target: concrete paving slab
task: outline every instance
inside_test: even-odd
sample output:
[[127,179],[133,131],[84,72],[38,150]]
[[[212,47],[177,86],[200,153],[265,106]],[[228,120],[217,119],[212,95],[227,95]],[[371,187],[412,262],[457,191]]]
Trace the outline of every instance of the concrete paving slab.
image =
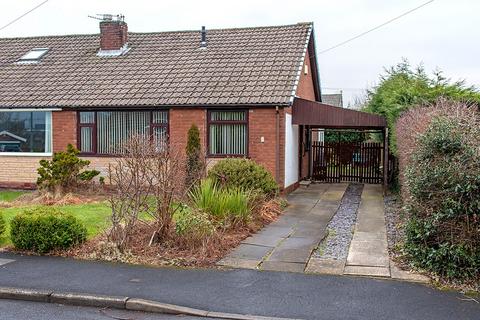
[[390,269],[385,267],[381,267],[361,266],[349,266],[347,265],[344,270],[344,274],[347,275],[365,276],[380,277],[390,277]]
[[255,234],[255,235],[249,237],[242,241],[243,244],[248,244],[260,246],[274,247],[278,245],[281,240],[285,239],[277,236],[272,236],[259,234]]
[[373,239],[361,241],[355,238],[351,243],[350,248],[350,250],[358,253],[372,255],[379,254],[386,255],[388,254],[386,241],[384,241],[384,239],[379,240],[377,239]]
[[280,247],[275,249],[271,255],[269,256],[265,262],[269,261],[282,262],[287,262],[306,263],[312,253],[313,247],[309,248],[292,249],[280,248]]
[[345,263],[343,260],[326,259],[318,258],[311,258],[309,261],[305,270],[306,273],[315,273],[324,274],[339,275],[343,274]]
[[289,216],[292,217],[299,217],[303,216],[307,214],[312,210],[313,206],[296,206],[290,205],[284,210],[283,215]]
[[315,247],[318,243],[316,239],[308,238],[297,238],[289,237],[279,244],[276,249],[283,249],[281,248],[288,249],[302,249],[306,248]]
[[260,269],[263,270],[273,271],[292,272],[304,272],[306,265],[305,263],[286,262],[270,261],[266,261],[261,264]]
[[385,267],[389,267],[389,259],[388,254],[383,253],[369,254],[361,253],[353,251],[349,251],[346,265],[364,266]]
[[306,263],[310,257],[311,253],[318,243],[319,241],[313,238],[293,238],[291,237],[286,239],[278,245],[269,257],[268,257],[266,261],[296,262],[301,263]]
[[336,209],[323,207],[321,204],[320,204],[311,209],[311,210],[309,214],[311,215],[320,216],[331,217],[335,213]]
[[269,236],[273,237],[284,238],[290,235],[293,231],[293,226],[269,226],[267,227],[262,230],[257,234],[264,236]]
[[308,226],[310,227],[302,227],[297,229],[292,233],[290,237],[294,238],[298,237],[299,238],[315,238],[319,242],[324,238],[326,233],[324,228],[312,227]]
[[385,222],[381,220],[377,219],[357,219],[357,224],[355,228],[355,233],[356,231],[365,232],[371,232],[376,233],[382,231],[380,230],[385,230]]
[[383,203],[379,204],[364,204],[359,207],[359,212],[363,213],[362,216],[366,218],[382,217],[382,216],[384,212]]
[[268,254],[271,250],[272,252],[273,247],[253,245],[249,244],[240,244],[235,250],[230,253],[227,257],[231,258],[235,258],[251,260],[262,260],[264,256]]
[[293,216],[282,214],[276,221],[272,222],[269,226],[291,227],[295,225],[301,218],[294,216]]
[[234,258],[230,257],[226,257],[218,262],[217,261],[217,265],[227,267],[243,269],[257,269],[258,265],[262,262],[259,260],[253,260]]
[[304,215],[298,223],[299,226],[306,225],[321,227],[328,223],[332,217],[328,216],[308,215]]
[[358,241],[377,240],[382,240],[387,241],[387,237],[385,232],[368,232],[356,231],[355,234],[355,240]]
[[390,270],[392,279],[396,279],[401,280],[413,282],[424,283],[428,283],[430,282],[430,278],[426,276],[412,272],[404,270],[402,270],[392,263],[390,267]]

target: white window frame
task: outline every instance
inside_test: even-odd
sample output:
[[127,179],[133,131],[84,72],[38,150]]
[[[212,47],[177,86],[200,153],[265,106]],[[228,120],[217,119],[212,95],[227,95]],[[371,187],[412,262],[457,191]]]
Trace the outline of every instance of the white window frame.
[[46,126],[47,128],[45,132],[46,135],[50,134],[49,139],[46,137],[45,141],[49,143],[47,144],[50,148],[50,152],[0,152],[0,157],[4,156],[31,157],[46,157],[54,155],[52,151],[53,145],[53,132],[52,115],[52,111],[61,111],[61,109],[0,109],[0,112],[46,112]]

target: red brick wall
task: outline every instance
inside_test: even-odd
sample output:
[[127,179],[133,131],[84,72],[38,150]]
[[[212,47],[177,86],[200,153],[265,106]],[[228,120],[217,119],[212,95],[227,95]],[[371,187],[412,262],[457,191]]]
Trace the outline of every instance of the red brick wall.
[[[277,133],[276,122],[276,115],[277,111],[273,108],[255,108],[249,110],[248,114],[249,122],[249,157],[259,163],[265,166],[272,174],[275,177],[277,173],[276,146],[277,141],[276,136],[278,132],[278,161],[279,165],[278,170],[278,182],[283,188],[285,159],[285,110],[279,107],[278,114],[279,127]],[[187,133],[193,122],[197,125],[200,131],[202,147],[206,148],[207,128],[206,109],[198,108],[171,108],[169,114],[170,120],[169,131],[171,143],[176,145],[180,148],[184,149],[187,142]],[[75,111],[59,111],[52,113],[53,149],[54,152],[65,150],[68,143],[77,144],[77,115]],[[0,181],[13,183],[18,182],[24,183],[33,182],[36,175],[33,168],[28,168],[29,173],[28,177],[17,179],[0,177]],[[92,167],[101,166],[93,157],[86,157],[92,160]],[[15,157],[19,161],[25,157]],[[263,136],[265,142],[260,142]],[[101,160],[112,160],[107,158]],[[37,164],[38,160],[33,161]]]
[[187,134],[192,124],[196,124],[199,129],[200,133],[201,142],[202,148],[206,148],[206,110],[199,108],[190,108],[192,109],[184,108],[172,108],[169,112],[169,130],[170,142],[174,145],[185,150],[187,142]]
[[[301,98],[315,101],[315,94],[311,68],[310,63],[310,57],[308,51],[307,51],[304,63],[302,67],[300,78],[298,84],[296,95]],[[305,66],[307,66],[307,74],[305,74]]]
[[53,111],[52,114],[52,128],[53,148],[53,152],[64,151],[69,143],[75,146],[77,145],[77,113],[74,111]]
[[[276,177],[276,146],[276,110],[273,108],[259,108],[249,110],[249,155],[251,159],[263,165]],[[284,110],[279,108],[279,128],[278,132],[279,142],[279,155],[278,182],[280,186],[283,186],[284,176],[284,155],[285,151],[284,147],[285,131],[285,125]],[[264,143],[260,142],[262,137],[264,137]]]
[[[315,101],[315,94],[314,85],[310,63],[310,57],[308,51],[307,51],[303,67],[302,68],[300,77],[297,89],[296,95],[301,98]],[[301,171],[301,177],[299,178],[304,178],[308,176],[309,166],[309,161],[310,153],[306,152],[302,152],[303,156],[301,162],[302,166]],[[305,133],[300,131],[300,135],[303,137],[303,141],[305,141]],[[305,75],[305,66],[307,66],[307,72]],[[302,144],[299,148],[303,148]]]

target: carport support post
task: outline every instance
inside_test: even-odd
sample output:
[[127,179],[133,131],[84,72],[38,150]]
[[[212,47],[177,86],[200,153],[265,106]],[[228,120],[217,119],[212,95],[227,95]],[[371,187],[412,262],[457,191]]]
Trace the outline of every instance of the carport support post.
[[388,147],[389,143],[388,134],[388,127],[387,127],[383,129],[384,143],[384,156],[383,173],[383,177],[384,193],[386,193],[388,186],[388,167],[389,151]]

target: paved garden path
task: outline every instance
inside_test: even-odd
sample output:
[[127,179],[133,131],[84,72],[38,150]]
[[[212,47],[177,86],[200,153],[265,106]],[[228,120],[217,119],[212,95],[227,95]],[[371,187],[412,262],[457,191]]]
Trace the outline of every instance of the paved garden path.
[[365,184],[362,192],[352,239],[349,247],[347,259],[327,259],[312,257],[309,261],[306,270],[309,273],[313,273],[381,277],[425,283],[429,281],[428,277],[422,275],[401,270],[389,259],[385,220],[385,206],[383,196],[383,190],[381,185]]
[[287,197],[289,205],[279,219],[266,227],[258,233],[246,239],[233,251],[226,257],[220,261],[219,265],[231,267],[280,271],[303,272],[313,251],[325,236],[326,226],[337,210],[348,184],[312,184],[307,188],[301,187]]
[[361,201],[357,216],[357,220],[346,263],[344,274],[377,276],[390,277],[390,261],[388,251],[384,211],[383,191],[381,185],[365,185],[361,197]]

